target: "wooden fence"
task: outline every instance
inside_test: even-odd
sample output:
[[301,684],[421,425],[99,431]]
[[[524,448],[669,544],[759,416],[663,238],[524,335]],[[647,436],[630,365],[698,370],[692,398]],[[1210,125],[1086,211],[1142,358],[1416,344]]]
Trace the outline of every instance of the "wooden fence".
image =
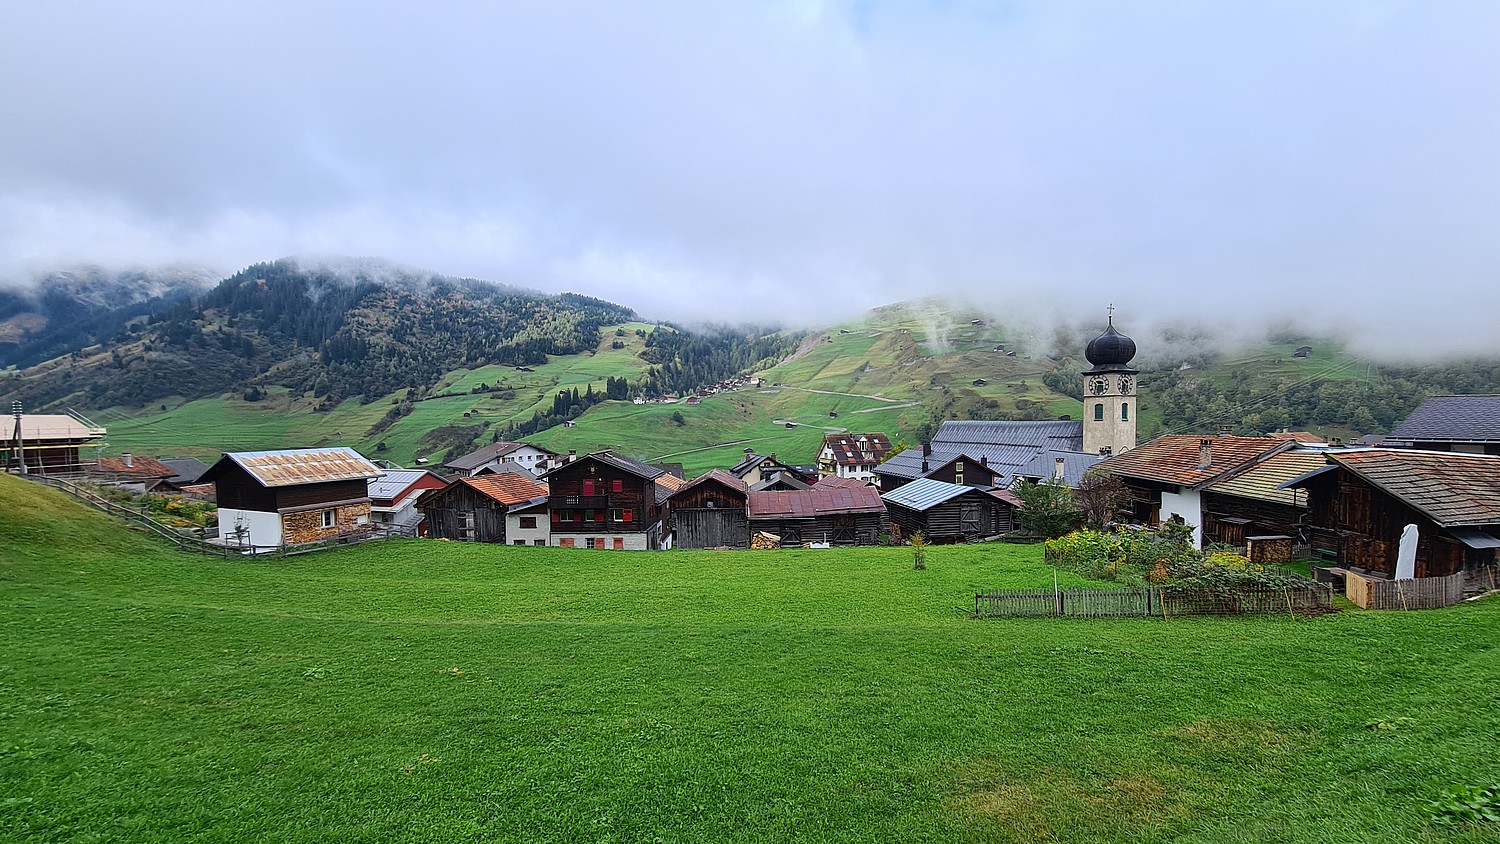
[[1449,607],[1464,600],[1466,573],[1462,572],[1450,576],[1401,580],[1387,580],[1367,577],[1351,572],[1346,575],[1346,597],[1358,606],[1369,609],[1410,610]]
[[203,529],[181,529],[161,522],[138,510],[127,507],[103,497],[89,488],[58,477],[32,474],[21,477],[57,489],[94,508],[135,525],[158,537],[171,542],[182,550],[223,557],[258,556],[289,557],[375,540],[412,537],[416,536],[414,528],[373,527],[368,531],[341,535],[311,542],[285,545],[252,547],[226,541],[210,542]]
[[1332,610],[1332,589],[1326,585],[1308,582],[1287,588],[1249,588],[1223,591],[1170,587],[1150,587],[1139,589],[1101,589],[1089,588],[1013,590],[999,590],[975,594],[974,618],[1012,617],[1151,617],[1168,618],[1193,615],[1232,615],[1262,613],[1303,613]]

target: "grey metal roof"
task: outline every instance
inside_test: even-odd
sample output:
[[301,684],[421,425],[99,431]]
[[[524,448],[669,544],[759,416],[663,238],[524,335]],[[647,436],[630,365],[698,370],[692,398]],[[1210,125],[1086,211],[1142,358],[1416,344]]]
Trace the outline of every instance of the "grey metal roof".
[[1475,528],[1450,528],[1447,532],[1452,536],[1471,548],[1478,549],[1491,549],[1500,548],[1500,540],[1486,532]]
[[1427,399],[1405,420],[1386,436],[1388,440],[1405,441],[1446,441],[1475,442],[1500,441],[1500,395],[1469,395],[1465,396],[1436,396]]
[[[873,471],[877,475],[885,475],[907,479],[919,478],[923,476],[922,466],[923,458],[921,448],[912,448],[901,452],[875,467]],[[934,447],[932,454],[926,458],[928,462],[930,472],[964,455],[958,452],[940,451]]]
[[592,459],[614,467],[648,480],[653,480],[666,474],[663,470],[633,459],[620,456],[609,450],[605,450],[588,454],[580,457],[576,460],[554,468],[544,473],[542,477],[548,477],[579,462]]
[[193,484],[210,468],[204,462],[195,458],[171,458],[160,460],[161,464],[178,473],[167,480],[175,485]]
[[1054,477],[1057,458],[1061,457],[1064,461],[1063,480],[1071,487],[1077,487],[1084,474],[1095,465],[1105,459],[1102,455],[1071,451],[1049,450],[1039,454],[1015,472],[1017,476],[1046,480]]
[[917,511],[924,511],[977,488],[948,483],[928,478],[922,478],[880,495],[883,501]]
[[417,482],[423,475],[428,474],[428,470],[420,469],[387,469],[382,477],[369,479],[367,483],[368,489],[367,493],[370,498],[386,500],[393,499],[412,484]]
[[1035,450],[1051,449],[1082,452],[1082,422],[1074,420],[1032,421],[970,421],[956,420],[942,423],[932,440],[934,450],[941,446],[947,450],[964,452],[978,457],[969,446],[1029,447]]

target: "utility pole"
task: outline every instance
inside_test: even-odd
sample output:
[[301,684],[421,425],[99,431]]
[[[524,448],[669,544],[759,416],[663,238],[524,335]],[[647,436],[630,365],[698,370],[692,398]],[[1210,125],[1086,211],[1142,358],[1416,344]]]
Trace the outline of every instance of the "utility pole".
[[14,418],[14,430],[13,440],[15,444],[21,474],[25,476],[28,472],[25,457],[22,424],[23,409],[21,401],[17,400],[12,403],[12,410]]

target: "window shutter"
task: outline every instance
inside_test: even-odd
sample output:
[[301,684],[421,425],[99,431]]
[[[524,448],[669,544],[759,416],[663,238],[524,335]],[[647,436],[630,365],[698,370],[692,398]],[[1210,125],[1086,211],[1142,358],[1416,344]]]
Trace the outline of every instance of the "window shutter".
[[604,522],[606,511],[602,508],[595,510],[594,512],[594,522]]
[[622,521],[627,522],[632,522],[634,521],[632,509],[624,509],[622,513]]
[[551,521],[554,523],[558,523],[561,519],[561,512],[556,510],[551,512]]
[[624,541],[623,537],[615,537],[613,540],[613,546],[614,550],[624,550]]
[[612,492],[617,493],[623,492],[623,479],[612,479]]
[[595,495],[595,481],[591,479],[585,479],[583,482],[583,489],[582,494],[585,496],[591,496]]

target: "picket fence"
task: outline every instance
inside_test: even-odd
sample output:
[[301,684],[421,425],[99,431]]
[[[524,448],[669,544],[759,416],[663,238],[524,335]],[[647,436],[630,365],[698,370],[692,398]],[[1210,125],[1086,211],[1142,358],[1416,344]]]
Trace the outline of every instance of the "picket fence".
[[1333,591],[1327,585],[1309,582],[1285,588],[1257,587],[1222,591],[1176,587],[1151,587],[1136,589],[1109,589],[1091,588],[999,590],[976,593],[973,614],[975,618],[1021,617],[1070,617],[1089,618],[1148,617],[1167,618],[1200,615],[1233,615],[1267,613],[1310,613],[1332,610]]

